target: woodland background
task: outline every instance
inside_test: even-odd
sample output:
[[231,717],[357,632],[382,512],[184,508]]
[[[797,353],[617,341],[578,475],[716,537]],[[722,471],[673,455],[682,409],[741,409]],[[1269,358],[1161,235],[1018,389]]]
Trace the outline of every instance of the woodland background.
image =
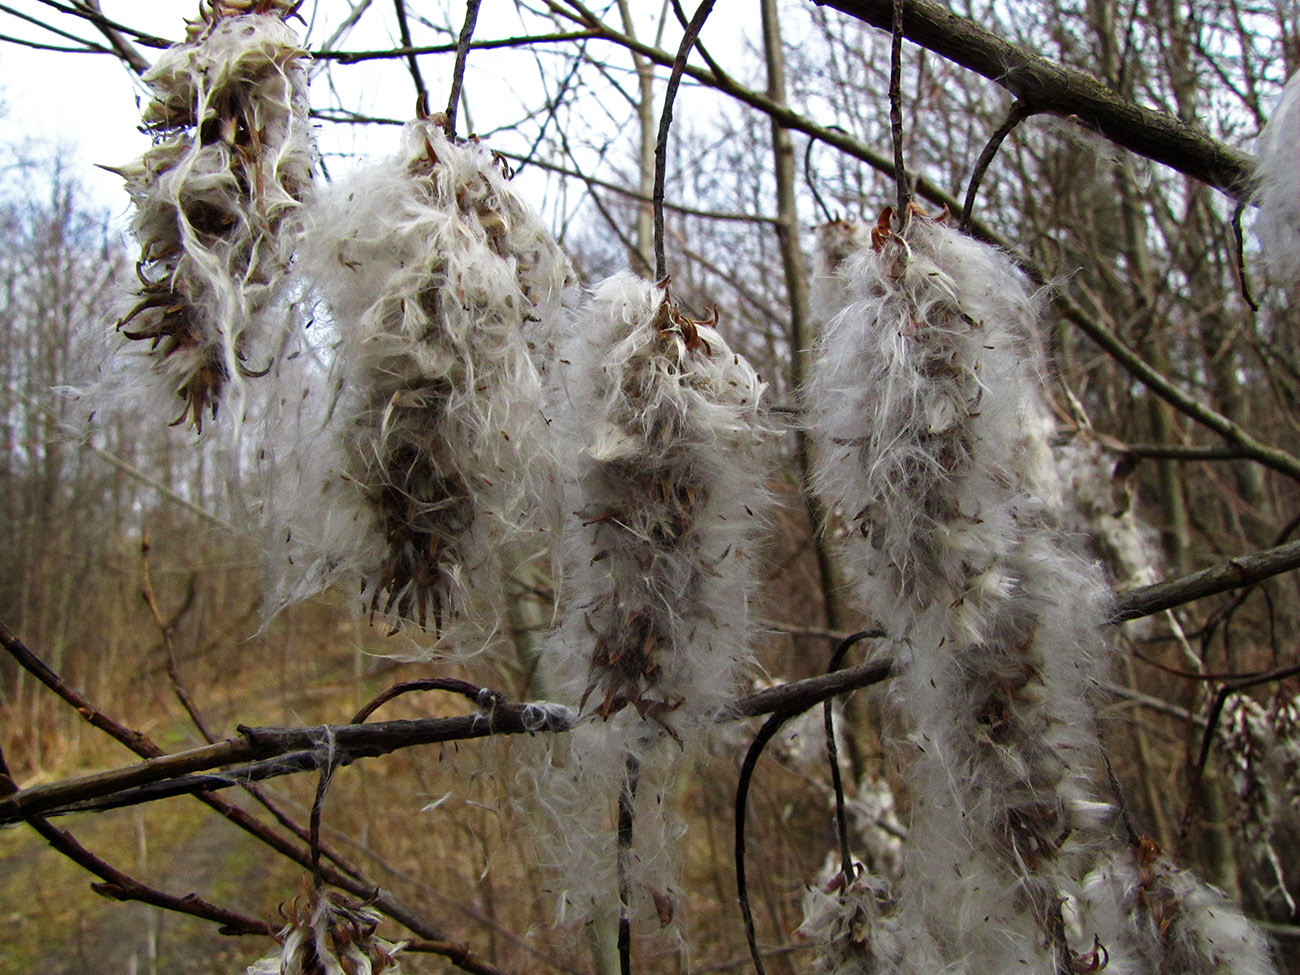
[[[79,381],[86,335],[113,325],[107,311],[132,273],[131,250],[52,149],[9,145],[0,172],[0,621],[94,703],[170,752],[203,742],[180,698],[186,696],[217,738],[242,725],[341,722],[393,681],[430,675],[431,666],[386,658],[393,644],[344,593],[265,616],[256,536],[220,518],[223,476],[189,430],[115,419],[84,435],[74,405],[51,391]],[[1232,230],[1240,189],[1227,178],[1184,173],[1109,142],[1073,112],[1033,101],[984,174],[973,211],[975,232],[1004,244],[1054,290],[1042,331],[1062,431],[1103,439],[1113,462],[1103,474],[1112,515],[1132,510],[1151,526],[1158,558],[1118,589],[1173,577],[1290,540],[1300,523],[1299,461],[1279,461],[1300,430],[1300,345],[1295,287],[1267,281]],[[682,88],[668,150],[667,241],[673,287],[689,309],[717,309],[722,331],[767,378],[779,414],[798,414],[797,388],[815,321],[808,290],[815,225],[837,217],[871,224],[894,194],[889,132],[889,34],[852,15],[890,6],[759,1],[715,13]],[[586,283],[626,266],[651,266],[649,204],[658,104],[682,27],[669,5],[488,2],[478,25],[471,57],[464,104],[471,126],[522,171],[517,183],[545,213]],[[1296,662],[1300,612],[1296,579],[1286,575],[1164,614],[1126,632],[1103,727],[1126,803],[1143,830],[1269,925],[1290,964],[1300,959],[1300,835],[1277,836],[1285,893],[1259,875],[1260,850],[1242,847],[1240,825],[1256,797],[1235,795],[1216,757],[1194,774],[1208,707],[1227,679]],[[609,970],[609,951],[551,926],[548,893],[508,805],[509,774],[486,772],[476,753],[510,750],[507,741],[415,748],[347,768],[334,783],[324,834],[336,851],[430,922],[425,938],[467,943],[480,964],[508,972]],[[1093,75],[1122,100],[1151,107],[1221,143],[1233,173],[1300,57],[1298,12],[1280,0],[970,0],[950,9],[1014,46]],[[94,897],[83,873],[23,829],[0,831],[0,970],[234,972],[266,951],[266,939],[220,937],[208,923]],[[327,173],[393,149],[418,86],[442,98],[464,12],[458,5],[411,5],[321,0],[303,7],[318,68],[312,88]],[[267,918],[299,891],[301,871],[190,799],[64,821],[90,849],[151,884]],[[761,766],[750,809],[751,895],[772,971],[802,971],[798,901],[835,844],[829,776],[816,723],[788,736]],[[804,446],[788,432],[774,489],[783,503],[768,536],[761,661],[773,681],[820,674],[837,637],[865,626],[836,580],[833,516],[823,537],[801,489]],[[960,209],[979,155],[1015,100],[1004,86],[910,41],[903,47],[901,88],[905,162],[926,207]],[[731,872],[731,802],[749,727],[690,782],[690,956],[663,949],[645,970],[723,972],[748,965]],[[15,780],[27,786],[134,760],[6,657],[0,659],[0,745]],[[181,22],[133,23],[129,4],[96,22],[97,3],[43,4],[35,25],[0,5],[0,32],[49,50],[51,69],[85,57],[116,57],[139,69]],[[883,762],[869,694],[843,701],[844,773],[858,847],[884,849],[897,825],[878,805],[882,778],[905,807],[906,787]],[[527,701],[543,602],[521,589],[514,660],[440,669]],[[262,787],[287,816],[305,823],[315,782],[286,776]],[[411,695],[386,706],[387,718],[447,713],[443,700]],[[1264,705],[1298,690],[1290,677],[1251,690]],[[451,963],[434,955],[411,955],[405,971],[443,971]],[[146,534],[150,583],[163,628],[141,596]],[[944,8],[909,1],[913,25]]]

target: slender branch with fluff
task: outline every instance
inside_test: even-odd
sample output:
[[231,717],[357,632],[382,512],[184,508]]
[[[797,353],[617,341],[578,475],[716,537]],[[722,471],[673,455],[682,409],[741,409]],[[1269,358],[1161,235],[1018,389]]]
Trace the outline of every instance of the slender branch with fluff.
[[293,431],[296,491],[281,491],[280,513],[271,519],[290,541],[280,598],[292,600],[342,578],[360,579],[368,612],[439,631],[454,617],[492,633],[501,624],[503,571],[546,547],[541,537],[556,522],[554,461],[539,372],[570,267],[551,235],[510,186],[503,164],[477,141],[458,143],[445,136],[439,116],[408,124],[401,153],[336,185],[313,208],[301,265],[317,297],[317,320],[333,325],[337,338],[329,403],[316,394],[317,431]]
[[[244,378],[263,374],[284,343],[282,324],[287,321],[282,298],[289,264],[301,227],[299,218],[312,181],[313,159],[308,118],[306,54],[286,21],[299,5],[289,0],[209,2],[188,28],[186,41],[167,50],[143,79],[153,92],[142,121],[157,141],[141,158],[119,169],[136,209],[132,230],[141,243],[138,292],[116,330],[127,341],[148,343],[149,375],[185,404],[173,425],[188,421],[200,432],[206,415],[216,417],[223,400],[242,395]],[[117,379],[138,388],[142,380],[137,369]],[[232,408],[234,425],[242,423],[242,403]]]
[[765,485],[767,428],[760,402],[765,385],[745,360],[731,351],[711,323],[689,320],[669,297],[666,288],[624,272],[605,281],[577,314],[560,358],[569,365],[560,385],[567,401],[561,421],[572,453],[565,465],[576,473],[566,500],[564,559],[568,599],[561,626],[543,653],[549,680],[566,698],[581,702],[588,719],[566,741],[557,743],[541,789],[554,820],[551,857],[563,865],[564,912],[570,918],[591,918],[617,898],[612,807],[631,759],[638,770],[632,849],[626,859],[633,917],[650,913],[667,924],[673,892],[673,842],[679,827],[667,809],[666,795],[685,755],[696,754],[714,735],[716,713],[736,691],[751,656],[749,602],[755,589],[756,530],[768,501]]
[[[1140,874],[1142,850],[1116,840],[1112,809],[1098,797],[1100,745],[1091,717],[1110,642],[1103,630],[1109,596],[1100,570],[1074,551],[1059,529],[1061,491],[1049,449],[1053,425],[1041,397],[1042,375],[1034,340],[1036,307],[1008,259],[914,209],[904,231],[895,234],[887,212],[867,248],[844,264],[846,306],[825,328],[809,393],[811,422],[818,445],[817,486],[851,523],[846,553],[865,609],[884,624],[903,667],[888,689],[893,717],[901,727],[912,803],[903,877],[896,889],[861,877],[843,878],[841,903],[857,922],[836,924],[819,900],[819,930],[830,932],[822,971],[1069,971],[1097,962],[1097,937],[1119,971],[1168,970],[1143,968],[1147,942],[1128,935],[1151,927],[1151,910],[1122,883],[1097,882],[1093,874],[1119,863]],[[1159,961],[1216,958],[1191,922],[1179,928],[1181,940],[1159,941]],[[1190,876],[1160,867],[1151,876],[1178,889],[1203,890]],[[1199,960],[1188,972],[1220,972]],[[1108,890],[1106,906],[1084,893]],[[1103,921],[1122,916],[1123,932]]]

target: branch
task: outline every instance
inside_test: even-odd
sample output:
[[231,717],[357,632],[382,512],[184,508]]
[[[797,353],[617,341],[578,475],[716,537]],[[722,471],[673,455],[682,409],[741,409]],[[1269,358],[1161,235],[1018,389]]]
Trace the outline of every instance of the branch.
[[[299,728],[240,728],[240,737],[166,756],[152,742],[101,714],[0,625],[0,639],[25,667],[76,707],[85,719],[149,758],[142,763],[71,780],[31,787],[0,798],[0,824],[17,822],[33,816],[65,812],[88,803],[108,801],[121,805],[176,794],[206,791],[303,770],[317,769],[329,759],[343,765],[420,744],[465,740],[501,734],[561,733],[572,729],[580,720],[577,710],[549,703],[508,703],[489,693],[476,692],[475,697],[491,708],[466,716]],[[1248,586],[1300,567],[1300,542],[1292,542],[1260,553],[1239,557],[1198,573],[1118,594],[1110,622],[1118,623],[1144,617],[1212,595]],[[795,714],[834,696],[885,681],[894,674],[894,661],[884,658],[827,675],[784,684],[739,698],[718,715],[721,722],[769,714]],[[213,768],[226,768],[224,772],[195,776]],[[864,635],[881,637],[879,630]]]
[[91,15],[92,21],[104,36],[120,59],[125,63],[138,75],[144,74],[150,67],[150,63],[124,35],[119,29],[111,25],[103,16],[99,0],[81,0],[75,5]]
[[[468,54],[477,20],[481,0],[466,0],[466,13],[456,46],[456,55],[446,111],[445,130],[449,139],[454,139],[457,111],[460,102]],[[409,38],[403,37],[404,43],[409,43]]]
[[[0,824],[13,823],[38,815],[55,815],[77,810],[135,804],[174,795],[206,792],[301,771],[316,770],[330,761],[342,765],[417,745],[509,734],[561,733],[570,730],[578,721],[578,712],[558,704],[503,703],[466,716],[296,728],[241,728],[239,737],[171,755],[162,755],[134,765],[22,790],[0,799]],[[718,716],[722,722],[772,713],[799,713],[831,697],[880,682],[892,675],[892,661],[885,660],[767,689],[739,699]],[[224,771],[196,776],[213,768]]]
[[102,896],[121,901],[135,901],[220,924],[220,933],[234,935],[257,934],[268,935],[272,933],[270,926],[265,922],[218,907],[192,893],[181,897],[164,893],[138,881],[107,863],[82,846],[69,832],[54,827],[42,818],[29,820],[31,826],[56,850],[103,881],[91,885],[92,889]]
[[[346,65],[372,60],[385,60],[403,58],[414,55],[455,53],[459,47],[458,43],[436,45],[401,47],[362,51],[339,51],[324,49],[312,52],[311,57],[316,61],[334,61]],[[531,35],[521,35],[515,37],[469,42],[468,50],[478,50],[528,46],[547,43],[562,43],[587,39],[593,36],[588,30]]]
[[[1039,286],[1049,287],[1053,301],[1062,314],[1148,389],[1194,421],[1214,431],[1239,449],[1242,456],[1294,479],[1300,480],[1300,458],[1257,439],[1232,420],[1183,390],[1149,364],[1112,331],[1092,317],[1070,294],[1053,285],[1042,271],[983,221],[971,220],[972,235],[1006,251],[1026,275]],[[806,133],[862,161],[883,174],[894,173],[893,161],[865,146],[841,130],[821,126],[727,77],[687,65],[683,73],[764,113],[787,128]],[[556,10],[590,29],[595,35],[640,53],[656,63],[670,65],[674,62],[670,54],[613,30],[576,0],[567,0],[578,13]],[[963,204],[942,188],[914,174],[909,174],[914,194],[958,213]],[[1250,156],[1238,153],[1238,176],[1250,171]],[[1053,112],[1050,107],[1030,106],[1038,111]],[[1200,137],[1215,146],[1223,147],[1205,137]]]
[[416,57],[413,52],[407,16],[405,0],[394,0],[395,8],[403,49],[407,52],[406,56],[407,66],[415,87],[417,96],[416,101],[419,111],[428,112],[428,93]]
[[157,49],[166,49],[174,43],[167,39],[136,30],[105,16],[96,8],[97,4],[87,2],[70,5],[53,0],[40,0],[41,3],[63,13],[78,17],[90,22],[104,32],[112,31],[132,37],[138,44]]
[[1293,542],[1250,555],[1237,557],[1217,566],[1175,579],[1118,594],[1111,622],[1119,623],[1147,616],[1209,596],[1245,587],[1285,572],[1300,568],[1300,542]]
[[[1139,105],[1120,97],[1087,72],[1032,54],[930,0],[903,0],[903,34],[911,41],[1004,87],[1035,111],[1062,116],[1097,131],[1116,144],[1208,184],[1235,199],[1248,199],[1252,156],[1228,146],[1172,116]],[[891,28],[894,0],[816,0],[884,31]]]

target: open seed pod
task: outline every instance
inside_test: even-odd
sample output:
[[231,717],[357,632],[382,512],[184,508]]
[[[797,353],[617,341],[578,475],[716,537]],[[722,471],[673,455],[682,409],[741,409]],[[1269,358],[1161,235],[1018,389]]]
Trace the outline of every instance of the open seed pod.
[[557,509],[552,435],[544,413],[540,372],[533,359],[535,341],[552,322],[569,277],[569,265],[540,220],[512,189],[500,161],[477,142],[458,143],[445,136],[438,119],[420,119],[407,127],[401,153],[335,184],[314,208],[301,266],[317,298],[316,322],[335,333],[330,403],[318,404],[319,426],[294,438],[295,485],[282,492],[272,519],[290,537],[281,598],[295,599],[336,581],[360,587],[368,614],[442,633],[454,619],[478,631],[470,651],[503,627],[506,573],[549,547]]
[[[887,897],[875,896],[851,945],[859,958],[907,958],[908,969],[1043,972],[1096,970],[1109,948],[1114,959],[1146,920],[1103,898],[1132,898],[1122,883],[1084,893],[1090,877],[1130,855],[1103,783],[1094,700],[1111,652],[1108,588],[1101,573],[1060,529],[1062,491],[1049,453],[1053,429],[1042,399],[1034,302],[1007,258],[915,210],[902,231],[894,231],[887,211],[867,248],[846,262],[846,304],[824,329],[810,393],[810,423],[819,448],[817,481],[830,504],[851,515],[846,551],[864,607],[885,625],[899,668],[888,689],[889,712],[913,800],[901,881]],[[1149,971],[1213,971],[1216,967],[1181,968],[1192,949],[1161,940]],[[1193,878],[1160,871],[1181,899],[1214,900]],[[840,936],[827,942],[844,958]]]
[[619,895],[614,875],[614,805],[631,767],[638,770],[631,848],[624,859],[634,915],[670,916],[679,828],[667,797],[686,759],[712,740],[716,711],[736,693],[751,655],[748,602],[755,589],[756,532],[767,504],[765,435],[769,432],[761,406],[764,384],[745,360],[730,350],[711,322],[692,321],[670,298],[666,288],[624,272],[604,281],[574,319],[561,353],[565,407],[558,421],[570,450],[564,466],[574,472],[565,503],[565,597],[561,627],[543,647],[542,669],[548,692],[580,704],[588,719],[567,741],[555,742],[551,765],[540,772],[553,824],[549,853],[560,868],[564,907],[570,920],[596,917]]
[[186,41],[167,50],[143,79],[153,93],[143,113],[144,126],[155,136],[155,145],[136,161],[119,169],[137,211],[132,227],[142,246],[137,271],[141,288],[116,329],[128,341],[146,343],[151,370],[167,393],[184,401],[172,424],[188,421],[197,429],[245,379],[263,373],[284,342],[277,329],[284,320],[282,297],[287,271],[300,229],[299,216],[312,179],[305,56],[294,31],[284,21],[298,5],[281,0],[247,4],[206,4],[198,20],[190,24]]

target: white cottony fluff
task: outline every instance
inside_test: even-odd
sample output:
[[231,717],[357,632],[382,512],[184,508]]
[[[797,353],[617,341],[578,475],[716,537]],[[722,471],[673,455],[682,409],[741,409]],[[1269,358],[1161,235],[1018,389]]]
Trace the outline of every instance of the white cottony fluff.
[[392,975],[401,975],[395,956],[404,944],[385,941],[374,934],[383,916],[371,908],[353,905],[320,891],[314,891],[305,898],[294,900],[288,913],[288,923],[275,935],[281,949],[258,960],[247,968],[247,975]]
[[[1061,486],[1049,451],[1053,426],[1041,394],[1043,370],[1036,352],[1034,301],[1009,261],[997,252],[915,211],[901,235],[879,225],[870,246],[844,264],[846,305],[824,328],[809,396],[809,418],[818,447],[817,486],[851,522],[846,555],[865,609],[884,624],[901,669],[888,688],[893,717],[902,730],[912,805],[901,880],[892,903],[879,905],[879,940],[865,954],[888,959],[906,944],[907,971],[1034,972],[1085,970],[1097,960],[1089,933],[1096,905],[1081,898],[1081,880],[1115,842],[1112,810],[1097,785],[1101,748],[1091,716],[1110,646],[1104,627],[1110,595],[1100,569],[1077,553],[1061,530]],[[1085,906],[1073,927],[1066,922],[1065,904]]]
[[842,872],[837,872],[830,883],[809,889],[802,902],[803,920],[797,933],[818,946],[818,954],[808,971],[814,975],[884,975],[924,970],[928,960],[913,953],[917,947],[907,943],[891,917],[887,915],[894,901],[889,889],[865,870],[860,870],[852,881],[845,883]]
[[137,271],[142,286],[116,328],[122,338],[145,344],[148,369],[118,369],[105,384],[129,385],[137,397],[141,386],[165,397],[184,401],[178,417],[173,406],[161,407],[176,424],[188,419],[198,430],[227,398],[237,400],[228,411],[236,427],[242,422],[244,378],[262,373],[283,350],[286,317],[283,296],[288,268],[301,229],[300,212],[311,185],[313,162],[308,115],[306,56],[294,31],[283,22],[298,4],[278,0],[262,5],[267,12],[245,14],[232,5],[206,6],[185,42],[168,49],[143,79],[153,92],[142,119],[158,142],[139,159],[119,169],[136,209],[132,230],[142,246]]
[[629,705],[678,735],[706,722],[735,691],[741,667],[750,660],[748,601],[755,588],[753,562],[757,517],[765,505],[764,421],[760,401],[765,384],[708,323],[690,321],[671,303],[665,289],[623,272],[600,284],[563,346],[569,437],[577,452],[570,460],[576,477],[566,507],[565,562],[573,603],[549,658],[570,694],[591,702],[603,716]]
[[1272,117],[1259,134],[1255,171],[1257,214],[1254,227],[1269,274],[1279,285],[1295,290],[1300,284],[1300,71],[1290,78],[1273,110]]
[[814,320],[819,323],[825,323],[847,304],[850,280],[844,273],[844,263],[870,243],[869,227],[859,221],[833,220],[816,227],[813,272],[810,281],[810,303]]
[[766,502],[765,422],[760,402],[765,384],[711,325],[685,318],[662,287],[621,272],[603,283],[576,314],[560,353],[563,426],[571,452],[564,462],[574,475],[565,504],[565,608],[563,624],[543,650],[547,681],[586,712],[587,724],[557,748],[556,767],[550,774],[557,833],[566,848],[555,850],[570,919],[594,917],[616,897],[611,811],[630,759],[640,765],[631,872],[634,913],[660,913],[673,884],[675,821],[667,809],[667,793],[684,758],[710,739],[717,711],[736,693],[751,655],[748,602],[755,588],[755,531]]
[[1118,975],[1272,975],[1275,971],[1267,941],[1219,891],[1202,883],[1189,873],[1178,869],[1145,837],[1137,846],[1124,848],[1105,859],[1086,877],[1079,906],[1087,924],[1082,933],[1105,951],[1106,972]]
[[901,639],[919,607],[942,603],[951,606],[963,639],[979,640],[989,611],[997,611],[1012,583],[1002,565],[1022,534],[1017,525],[1039,516],[1045,484],[1055,480],[1048,446],[1041,436],[1038,357],[1028,327],[1036,311],[1012,265],[992,250],[918,215],[905,240],[891,236],[880,250],[865,248],[845,264],[847,306],[825,327],[810,389],[810,424],[819,445],[817,489],[842,507],[867,544],[850,546],[846,553],[863,588],[865,608]]
[[478,630],[475,641],[499,627],[504,573],[542,549],[555,521],[555,466],[533,346],[557,313],[570,269],[553,238],[511,187],[499,161],[478,142],[454,143],[433,119],[409,124],[400,154],[336,184],[313,206],[301,264],[317,299],[317,321],[334,328],[336,348],[328,404],[315,392],[316,431],[292,431],[293,465],[286,487],[271,495],[272,521],[288,544],[279,596],[291,601],[336,581],[359,579],[369,611],[439,630],[456,618]]
[[1154,584],[1161,578],[1161,561],[1156,532],[1140,516],[1135,502],[1132,474],[1137,459],[1126,448],[1085,428],[1079,428],[1053,448],[1065,498],[1064,525],[1070,532],[1086,536],[1107,570],[1114,589],[1123,590]]

